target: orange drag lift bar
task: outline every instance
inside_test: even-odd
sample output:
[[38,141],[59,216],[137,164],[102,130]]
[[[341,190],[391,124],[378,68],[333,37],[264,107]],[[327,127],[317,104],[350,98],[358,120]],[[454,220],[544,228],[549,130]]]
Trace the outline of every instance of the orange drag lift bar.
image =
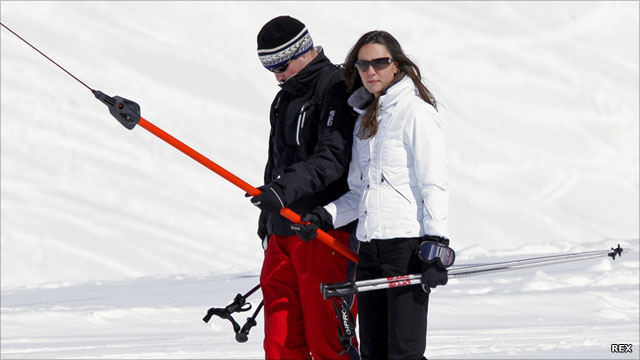
[[[0,26],[5,28],[36,51],[42,55],[92,92],[95,97],[107,106],[111,115],[130,131],[138,124],[203,165],[234,184],[252,196],[260,195],[261,191],[253,187],[180,141],[149,122],[140,116],[140,106],[135,102],[125,98],[118,96],[111,97],[98,90],[94,90],[27,41],[20,36],[4,24],[0,22]],[[345,246],[337,241],[331,236],[318,228],[318,239],[331,247],[355,263],[357,263],[357,255]],[[280,212],[280,214],[294,223],[303,224],[299,215],[287,208],[283,208]]]
[[[141,116],[138,125],[144,128],[190,157],[224,178],[252,196],[256,196],[260,194],[260,190],[252,186],[204,156],[182,142],[151,123]],[[318,228],[318,234],[317,239],[328,245],[355,263],[358,263],[357,255],[341,243],[337,242],[335,238]],[[288,208],[284,208],[279,212],[283,216],[294,223],[303,224],[301,216]]]

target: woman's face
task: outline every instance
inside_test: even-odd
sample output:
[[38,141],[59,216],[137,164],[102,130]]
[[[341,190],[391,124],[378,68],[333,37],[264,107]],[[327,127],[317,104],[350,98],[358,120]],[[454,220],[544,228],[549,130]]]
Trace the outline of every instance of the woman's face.
[[[377,98],[381,94],[383,90],[391,84],[398,69],[396,61],[386,62],[382,59],[392,59],[391,55],[385,46],[380,44],[371,43],[363,46],[359,50],[356,64],[361,63],[367,68],[358,67],[358,71],[363,84],[367,90]],[[366,63],[376,60],[374,63]]]

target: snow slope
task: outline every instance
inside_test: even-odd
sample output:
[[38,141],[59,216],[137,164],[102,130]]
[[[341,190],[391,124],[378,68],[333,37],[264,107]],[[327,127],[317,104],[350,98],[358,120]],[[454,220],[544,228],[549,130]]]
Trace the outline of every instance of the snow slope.
[[[263,338],[262,313],[257,317],[258,325],[250,332],[248,343],[236,343],[230,322],[215,317],[207,324],[201,321],[209,307],[223,307],[231,303],[236,293],[245,293],[258,283],[257,275],[200,275],[153,276],[119,281],[91,281],[75,284],[51,284],[2,291],[2,358],[104,358],[108,359],[155,358],[264,359],[261,347]],[[603,259],[563,264],[536,270],[520,271],[451,280],[446,287],[436,289],[431,297],[427,356],[431,358],[454,358],[489,359],[504,358],[635,359],[638,353],[611,355],[610,345],[620,343],[638,345],[638,250],[615,260]],[[605,249],[610,240],[562,250],[581,251],[597,248]],[[236,320],[242,325],[253,311],[235,314]],[[248,298],[255,308],[261,299],[259,292]],[[637,250],[639,244],[636,240],[623,243]],[[510,258],[496,257],[491,259],[501,261]]]
[[[255,36],[265,21],[284,13],[305,21],[315,41],[334,62],[341,62],[352,44],[368,29],[386,29],[396,36],[419,66],[441,105],[449,151],[452,190],[451,235],[461,264],[565,252],[606,249],[619,243],[624,247],[639,249],[639,35],[638,2],[30,2],[0,2],[0,20],[91,87],[137,101],[147,119],[253,185],[259,186],[266,152],[268,106],[277,89],[273,76],[261,67],[255,53]],[[255,285],[263,256],[255,232],[257,212],[238,189],[141,128],[127,131],[77,82],[2,28],[0,72],[1,332],[1,358],[261,358],[261,325],[253,329],[249,343],[236,344],[227,323],[215,322],[206,327],[200,320],[210,306],[223,306]],[[611,343],[638,343],[638,251],[632,251],[614,262],[606,260],[457,280],[432,296],[428,357],[440,358],[637,358],[637,351],[627,356],[610,353]]]

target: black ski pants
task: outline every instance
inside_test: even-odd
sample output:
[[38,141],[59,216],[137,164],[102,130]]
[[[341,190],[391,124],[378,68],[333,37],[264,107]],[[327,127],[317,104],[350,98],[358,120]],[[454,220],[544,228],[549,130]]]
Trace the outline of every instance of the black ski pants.
[[[429,294],[423,291],[421,285],[415,285],[364,292],[357,294],[360,344],[362,360],[387,359],[391,360],[408,359],[422,359],[426,348],[427,315]],[[356,270],[357,280],[364,280],[401,275],[421,273],[421,263],[416,253],[420,238],[398,238],[361,242],[358,254],[359,261]]]

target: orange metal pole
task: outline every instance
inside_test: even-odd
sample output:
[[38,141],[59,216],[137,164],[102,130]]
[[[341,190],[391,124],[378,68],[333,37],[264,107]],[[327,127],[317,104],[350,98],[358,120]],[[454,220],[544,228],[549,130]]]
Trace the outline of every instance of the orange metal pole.
[[[141,116],[138,125],[144,128],[166,142],[235,185],[250,195],[255,196],[259,195],[261,191],[247,183],[182,142],[151,123]],[[344,245],[327,233],[318,228],[318,234],[317,239],[326,244],[355,263],[358,263],[357,255]],[[294,223],[301,224],[305,224],[301,219],[300,215],[288,208],[284,208],[279,212],[283,216]]]

